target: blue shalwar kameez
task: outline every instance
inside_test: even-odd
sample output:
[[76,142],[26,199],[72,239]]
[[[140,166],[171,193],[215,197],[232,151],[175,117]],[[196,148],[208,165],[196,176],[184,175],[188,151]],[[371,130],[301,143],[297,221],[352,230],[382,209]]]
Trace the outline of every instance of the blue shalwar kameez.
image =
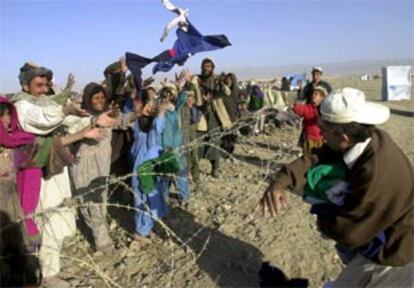
[[[187,160],[183,149],[181,152],[177,150],[182,146],[183,142],[182,137],[182,132],[180,122],[180,112],[182,107],[186,104],[187,98],[187,93],[181,92],[178,96],[177,102],[175,106],[175,109],[167,111],[165,115],[165,130],[162,135],[162,139],[161,143],[164,150],[171,148],[177,153],[180,160],[180,170],[177,175],[173,178],[177,189],[182,200],[186,201],[189,197],[189,190],[188,177]],[[162,177],[161,182],[162,192],[164,197],[168,197],[170,178],[168,177]]]
[[135,232],[142,236],[148,236],[150,233],[155,223],[154,219],[161,218],[168,213],[168,208],[162,193],[160,180],[159,180],[158,176],[156,186],[152,192],[145,194],[140,191],[139,180],[136,174],[136,169],[144,162],[159,157],[162,151],[161,142],[161,136],[165,128],[165,121],[164,117],[159,116],[154,119],[151,130],[147,133],[145,133],[140,129],[138,120],[136,121],[133,129],[134,137],[134,142],[131,148],[130,155],[133,165],[132,187],[134,194],[135,206],[138,210],[135,215]]

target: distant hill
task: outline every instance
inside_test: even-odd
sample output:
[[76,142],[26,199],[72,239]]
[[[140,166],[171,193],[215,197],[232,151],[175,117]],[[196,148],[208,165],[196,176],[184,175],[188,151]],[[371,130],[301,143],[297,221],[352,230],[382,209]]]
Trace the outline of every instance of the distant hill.
[[254,78],[270,78],[281,77],[290,74],[296,74],[306,72],[308,73],[308,78],[310,75],[310,71],[313,66],[321,66],[324,70],[326,75],[343,75],[368,74],[381,74],[381,67],[395,65],[410,65],[414,66],[414,59],[385,59],[387,60],[363,61],[355,61],[336,63],[328,63],[302,64],[279,66],[263,66],[259,67],[239,66],[235,66],[226,68],[226,71],[234,72],[238,77],[238,79],[243,80]]
[[[414,68],[414,58],[412,59],[391,59],[368,61],[355,61],[332,63],[321,63],[301,64],[277,66],[221,66],[221,69],[215,72],[219,73],[223,71],[228,72],[234,72],[237,76],[238,80],[245,80],[254,78],[259,79],[265,79],[280,78],[285,75],[307,72],[310,79],[310,71],[313,66],[320,66],[324,68],[325,76],[339,76],[348,75],[371,74],[381,74],[381,67],[393,65],[412,65]],[[181,68],[177,68],[169,73],[156,74],[154,78],[157,82],[167,77],[170,79],[174,79],[174,72],[177,72]],[[80,91],[89,80],[76,79],[75,90]],[[17,86],[1,92],[19,91],[21,89]],[[150,70],[148,67],[144,72],[145,77],[150,76]],[[193,73],[197,73],[200,71],[191,69]],[[62,86],[66,83],[58,83]]]

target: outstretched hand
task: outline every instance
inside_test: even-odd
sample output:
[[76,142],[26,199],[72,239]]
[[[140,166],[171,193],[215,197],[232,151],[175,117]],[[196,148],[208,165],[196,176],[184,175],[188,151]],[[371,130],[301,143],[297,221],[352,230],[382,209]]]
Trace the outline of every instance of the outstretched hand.
[[77,103],[69,103],[71,104],[64,105],[62,109],[64,115],[72,115],[81,117],[85,117],[89,115],[86,111],[86,110],[80,108],[80,105]]
[[263,196],[259,202],[256,207],[256,211],[258,211],[264,216],[270,215],[272,217],[276,216],[279,211],[287,207],[287,199],[283,188],[278,184],[271,184],[265,192]]
[[118,118],[121,113],[121,111],[119,105],[113,102],[111,102],[111,104],[109,106],[109,110],[111,110],[112,111],[110,115],[109,116],[113,118]]
[[193,76],[191,72],[187,69],[183,70],[182,70],[178,76],[176,74],[176,82],[179,84],[187,82],[190,82]]
[[119,61],[121,69],[121,72],[125,73],[126,71],[127,73],[128,68],[126,64],[126,60],[125,56],[121,56],[123,57],[120,57]]
[[96,124],[100,126],[101,127],[111,128],[116,126],[118,124],[118,120],[113,118],[110,116],[113,111],[111,110],[109,110],[99,115],[96,120]]
[[83,136],[84,138],[97,140],[98,141],[102,140],[106,135],[106,133],[104,129],[100,128],[88,128],[84,131]]
[[74,74],[70,73],[69,73],[67,81],[65,88],[66,91],[71,92],[74,84],[75,82],[75,78]]
[[153,77],[149,77],[149,78],[144,79],[142,83],[142,87],[145,88],[153,83],[155,80]]

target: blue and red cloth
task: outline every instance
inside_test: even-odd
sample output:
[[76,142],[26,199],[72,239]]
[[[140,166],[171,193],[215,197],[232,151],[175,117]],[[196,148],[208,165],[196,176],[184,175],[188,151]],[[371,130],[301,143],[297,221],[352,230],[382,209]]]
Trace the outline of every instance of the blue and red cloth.
[[181,29],[177,29],[177,39],[172,48],[164,51],[158,55],[152,58],[148,58],[128,52],[126,54],[126,62],[127,66],[133,75],[134,77],[134,82],[138,91],[141,89],[142,75],[142,69],[152,62],[156,62],[156,64],[153,68],[152,72],[154,74],[160,71],[167,72],[171,70],[176,64],[183,65],[190,56],[202,52],[221,49],[232,44],[225,35],[213,35],[203,36],[189,21],[188,23],[187,32]]

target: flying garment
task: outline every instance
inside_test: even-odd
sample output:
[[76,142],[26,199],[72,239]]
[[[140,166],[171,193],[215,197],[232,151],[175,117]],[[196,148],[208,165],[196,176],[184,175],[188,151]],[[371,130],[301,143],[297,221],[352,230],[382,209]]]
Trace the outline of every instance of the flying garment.
[[126,64],[133,75],[135,84],[138,90],[141,86],[142,76],[142,69],[152,62],[156,63],[152,71],[154,74],[160,71],[167,72],[171,70],[176,64],[183,65],[189,57],[197,53],[221,49],[232,44],[225,35],[212,35],[204,36],[198,32],[192,24],[188,21],[188,27],[187,31],[178,28],[176,33],[177,35],[177,39],[174,44],[172,49],[166,50],[152,58],[148,58],[128,52],[126,54]]
[[160,40],[162,43],[168,35],[171,30],[178,26],[179,27],[185,31],[187,31],[188,23],[188,9],[184,9],[177,7],[176,6],[172,4],[170,0],[161,0],[165,8],[170,11],[178,15],[173,19],[165,26],[163,34]]

